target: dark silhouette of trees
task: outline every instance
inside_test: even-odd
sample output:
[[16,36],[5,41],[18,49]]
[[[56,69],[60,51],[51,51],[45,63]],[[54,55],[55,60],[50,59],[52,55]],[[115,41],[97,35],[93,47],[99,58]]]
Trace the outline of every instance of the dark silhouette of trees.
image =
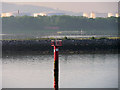
[[80,16],[73,16],[63,15],[59,16],[53,15],[55,16],[40,16],[36,17],[28,16],[19,16],[13,17],[15,16],[7,17],[3,17],[2,19],[2,23],[3,33],[21,32],[26,31],[26,32],[33,31],[33,30],[36,31],[44,31],[42,30],[47,31],[47,30],[49,31],[53,29],[55,30],[53,31],[60,30],[58,31],[63,30],[61,31],[66,30],[64,31],[71,30],[82,30],[87,32],[90,33],[90,32],[95,33],[99,32],[100,33],[117,33],[118,27],[118,18],[114,17],[104,18],[99,18],[101,17],[93,19]]

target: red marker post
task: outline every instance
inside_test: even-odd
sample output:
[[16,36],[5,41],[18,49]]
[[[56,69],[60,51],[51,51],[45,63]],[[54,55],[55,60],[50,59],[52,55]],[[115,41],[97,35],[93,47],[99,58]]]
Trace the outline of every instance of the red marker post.
[[57,47],[62,46],[62,40],[51,40],[51,46],[54,46],[54,90],[58,90],[59,86],[58,88],[59,75],[59,54],[58,51],[59,53],[59,48]]

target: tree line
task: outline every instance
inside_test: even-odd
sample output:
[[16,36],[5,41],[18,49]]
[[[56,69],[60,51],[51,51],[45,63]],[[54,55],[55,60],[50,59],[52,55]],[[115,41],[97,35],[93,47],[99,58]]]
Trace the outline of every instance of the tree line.
[[53,16],[40,16],[36,17],[30,16],[19,16],[13,17],[15,16],[7,17],[3,17],[2,20],[2,27],[3,33],[12,32],[10,33],[14,32],[18,32],[16,31],[20,32],[27,31],[25,32],[34,31],[49,31],[51,30],[58,31],[56,30],[60,31],[79,30],[77,31],[82,30],[88,32],[94,32],[98,33],[96,32],[111,33],[117,33],[118,31],[118,24],[119,18],[115,17],[110,17],[106,18],[98,17],[94,19],[90,18],[88,18],[81,16],[73,16],[63,15],[59,16],[55,15]]

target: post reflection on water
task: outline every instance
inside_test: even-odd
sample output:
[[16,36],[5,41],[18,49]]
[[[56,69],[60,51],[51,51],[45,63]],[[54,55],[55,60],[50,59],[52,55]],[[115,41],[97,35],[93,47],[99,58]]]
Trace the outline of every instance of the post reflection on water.
[[[59,87],[62,88],[117,88],[118,86],[118,54],[65,54],[67,55],[60,54],[59,61],[60,62],[59,69]],[[54,65],[53,61],[54,63],[53,55],[7,55],[3,56],[3,88],[53,88],[54,76],[54,70],[53,72]]]

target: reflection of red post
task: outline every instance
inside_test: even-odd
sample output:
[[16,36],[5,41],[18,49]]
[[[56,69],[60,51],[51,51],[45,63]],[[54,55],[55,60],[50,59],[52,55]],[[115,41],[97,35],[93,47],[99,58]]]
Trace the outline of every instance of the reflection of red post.
[[54,46],[54,90],[58,90],[58,86],[59,74],[59,63],[58,56],[59,58],[58,53],[59,52],[58,49],[59,49],[58,46],[62,46],[62,41],[60,40],[55,40],[57,41],[52,40],[51,42],[51,46]]

